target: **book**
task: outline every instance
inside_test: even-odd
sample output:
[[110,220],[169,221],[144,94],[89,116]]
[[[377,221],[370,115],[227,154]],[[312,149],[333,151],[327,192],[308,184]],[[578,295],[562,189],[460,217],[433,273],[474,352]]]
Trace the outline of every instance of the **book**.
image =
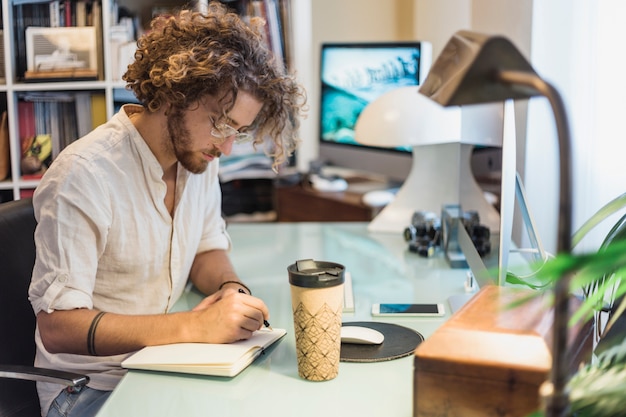
[[3,111],[1,115],[0,130],[0,182],[8,177],[9,177],[11,171],[10,160],[10,144],[8,128],[7,113],[6,111]]
[[264,41],[267,47],[271,49],[271,44],[270,37],[271,35],[269,27],[267,23],[267,18],[266,11],[263,0],[252,0],[250,3],[249,17],[261,17],[265,22],[263,36]]
[[73,19],[72,4],[71,0],[64,0],[64,11],[65,15],[64,19],[65,27],[70,27],[75,26],[75,22],[73,22]]
[[92,113],[91,104],[92,106],[92,98],[90,92],[83,91],[75,93],[75,100],[74,107],[75,105],[76,133],[76,138],[81,138],[90,132],[93,128]]
[[96,38],[96,55],[97,59],[98,79],[104,80],[104,60],[103,53],[104,49],[103,42],[103,32],[102,11],[101,4],[97,1],[93,1],[91,10],[93,26],[95,28]]
[[2,28],[0,28],[0,84],[5,84],[6,82],[5,64],[5,60],[4,37],[4,32]]
[[18,100],[18,120],[19,138],[22,143],[21,154],[19,155],[23,155],[29,147],[25,141],[28,141],[36,135],[36,127],[34,103],[33,101]]
[[286,330],[274,328],[257,330],[250,339],[227,344],[187,343],[179,343],[146,347],[138,351],[122,362],[122,367],[129,369],[135,369],[229,377],[234,377],[242,371],[249,365],[271,345],[280,339],[286,334]]
[[61,26],[60,21],[61,21],[60,16],[60,0],[53,0],[49,2],[50,23],[50,27],[59,27]]
[[[55,158],[63,148],[78,138],[78,124],[76,106],[76,96],[90,93],[76,92],[64,92],[60,91],[36,92],[21,93],[18,104],[20,113],[19,123],[20,137],[23,143],[23,153],[32,146],[31,137],[50,136],[52,147],[51,159]],[[34,135],[26,135],[31,132],[33,113],[34,115]],[[33,111],[28,104],[29,102],[33,107]]]
[[106,99],[104,94],[100,93],[93,93],[91,96],[91,113],[92,129],[94,129],[107,121],[106,104]]
[[284,62],[282,27],[281,17],[277,0],[264,0],[264,4],[266,19],[267,30],[269,34],[269,42],[270,48],[279,62]]
[[87,26],[87,8],[86,1],[84,0],[80,0],[75,3],[75,18],[76,22],[75,25],[79,27]]

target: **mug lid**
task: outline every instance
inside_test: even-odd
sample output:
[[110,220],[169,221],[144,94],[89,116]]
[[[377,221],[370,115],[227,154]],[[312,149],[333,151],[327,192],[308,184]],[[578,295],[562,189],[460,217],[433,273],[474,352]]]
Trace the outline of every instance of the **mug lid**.
[[345,267],[338,263],[322,261],[316,261],[312,259],[306,259],[297,261],[288,267],[289,277],[290,284],[301,287],[314,288],[321,288],[330,287],[342,284],[344,281],[344,275]]

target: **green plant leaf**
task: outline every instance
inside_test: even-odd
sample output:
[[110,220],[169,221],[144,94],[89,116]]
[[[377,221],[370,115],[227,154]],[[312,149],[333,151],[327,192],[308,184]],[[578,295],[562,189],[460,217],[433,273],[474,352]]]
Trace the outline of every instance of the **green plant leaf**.
[[626,192],[605,205],[583,224],[574,234],[572,238],[572,246],[574,247],[597,225],[610,216],[626,206]]
[[545,289],[552,285],[551,281],[540,283],[532,283],[514,274],[509,272],[506,276],[506,282],[510,284],[525,286],[537,290]]
[[[626,280],[621,279],[626,276],[626,240],[620,240],[597,252],[577,254],[562,253],[545,262],[539,262],[533,266],[537,271],[535,278],[539,283],[532,283],[509,273],[506,278],[507,283],[525,286],[537,290],[537,296],[544,294],[546,290],[551,289],[557,281],[568,274],[572,275],[571,286],[572,292],[582,288],[589,288],[579,309],[569,320],[571,326],[582,320],[587,320],[592,317],[594,313],[603,307],[605,294],[609,291],[615,291],[614,298],[626,293]],[[512,307],[523,304],[527,299],[517,300]]]
[[580,369],[568,382],[568,387],[570,394],[570,401],[572,414],[578,417],[615,417],[624,415],[624,408],[623,403],[626,390],[626,339],[620,344],[615,346],[599,355],[596,361]]
[[[615,311],[613,315],[607,323],[605,329],[609,329],[614,323],[626,310],[626,296],[619,305],[617,309]],[[620,287],[621,291],[617,292],[615,296],[616,299],[619,299],[622,295],[626,294],[626,286],[622,286]]]

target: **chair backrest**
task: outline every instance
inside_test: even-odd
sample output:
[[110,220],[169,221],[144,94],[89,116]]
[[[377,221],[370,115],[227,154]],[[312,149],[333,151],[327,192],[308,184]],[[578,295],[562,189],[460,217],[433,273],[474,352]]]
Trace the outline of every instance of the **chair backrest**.
[[[34,337],[35,317],[27,296],[35,258],[34,232],[36,223],[31,199],[23,199],[0,204],[0,340],[0,364],[33,365],[35,350]],[[18,380],[0,379],[0,417],[11,416],[40,416],[40,409],[34,382]]]

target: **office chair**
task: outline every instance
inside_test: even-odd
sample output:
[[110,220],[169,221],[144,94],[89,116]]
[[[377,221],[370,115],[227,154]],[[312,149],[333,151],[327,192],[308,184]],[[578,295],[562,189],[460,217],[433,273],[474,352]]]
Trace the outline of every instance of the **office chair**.
[[35,352],[34,334],[35,328],[35,317],[27,295],[35,258],[34,230],[36,223],[31,199],[23,199],[0,204],[0,341],[0,406],[0,417],[40,417],[41,413],[35,382],[39,381],[60,383],[70,386],[83,386],[89,381],[87,376],[47,369],[33,367]]

